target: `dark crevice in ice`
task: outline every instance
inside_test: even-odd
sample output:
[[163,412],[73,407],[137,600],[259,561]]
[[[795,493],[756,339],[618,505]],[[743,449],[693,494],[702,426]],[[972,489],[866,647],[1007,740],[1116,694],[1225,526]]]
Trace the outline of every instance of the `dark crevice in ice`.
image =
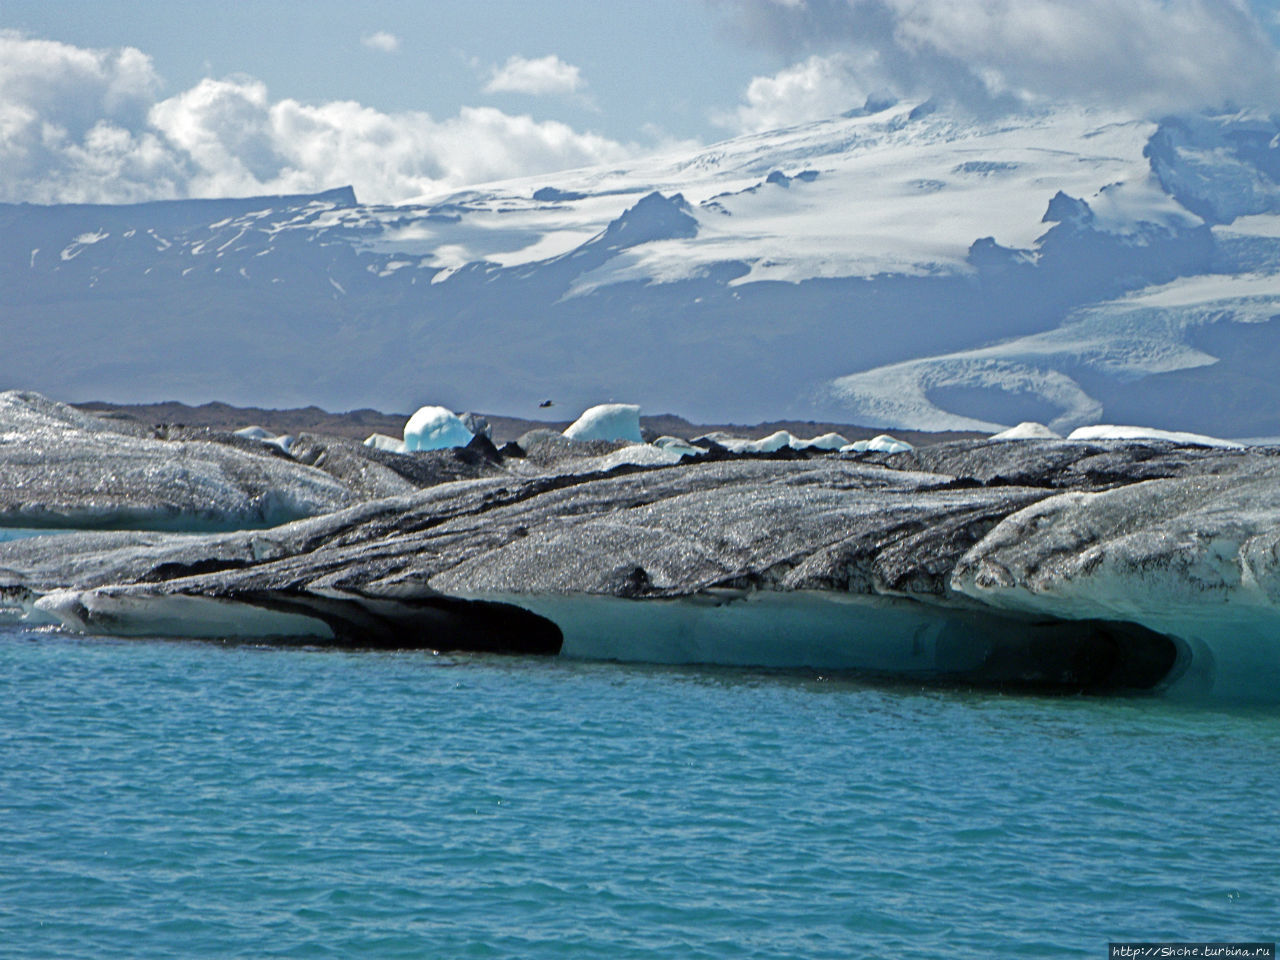
[[564,639],[559,627],[549,620],[510,603],[441,597],[384,598],[352,594],[325,597],[309,591],[251,591],[229,599],[274,612],[307,616],[324,622],[334,634],[332,640],[305,639],[306,644],[368,649],[416,649],[533,655],[558,655]]
[[973,671],[940,678],[1007,688],[1069,693],[1133,692],[1151,690],[1170,677],[1179,659],[1179,647],[1173,638],[1133,623],[1102,620],[1046,620],[1014,626],[1008,635],[1000,637],[992,644],[990,656]]

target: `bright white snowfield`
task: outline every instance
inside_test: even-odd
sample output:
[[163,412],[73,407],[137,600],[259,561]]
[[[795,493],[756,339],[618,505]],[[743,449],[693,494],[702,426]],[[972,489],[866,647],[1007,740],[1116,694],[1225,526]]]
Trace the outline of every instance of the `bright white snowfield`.
[[[915,104],[902,104],[869,116],[836,119],[732,140],[698,152],[659,157],[627,169],[595,169],[496,183],[457,194],[419,199],[424,204],[458,204],[468,211],[460,223],[426,222],[388,230],[377,245],[420,254],[429,265],[450,268],[480,260],[512,267],[567,253],[602,230],[644,193],[682,194],[699,229],[695,238],[655,238],[580,279],[578,290],[626,279],[670,281],[695,277],[716,263],[740,260],[752,269],[732,283],[966,270],[968,248],[978,237],[993,236],[1003,245],[1026,248],[1046,230],[1041,218],[1055,190],[1090,199],[1108,183],[1127,183],[1126,197],[1107,209],[1119,230],[1142,218],[1177,224],[1196,220],[1148,181],[1150,168],[1142,152],[1156,124],[1076,109],[1062,114],[989,122],[960,122],[937,112],[909,120]],[[396,211],[350,213],[347,223],[388,222]],[[559,192],[585,196],[536,200],[532,194],[552,181]],[[775,169],[790,180],[764,182]]]
[[399,206],[361,205],[348,189],[311,196],[143,204],[132,207],[0,205],[0,274],[11,346],[0,359],[5,381],[69,399],[184,400],[413,410],[425,392],[461,407],[530,416],[545,398],[577,411],[616,397],[706,421],[826,419],[886,428],[999,430],[1029,420],[1063,435],[1084,424],[1127,423],[1227,437],[1280,435],[1280,235],[1280,126],[1257,115],[1195,116],[1153,122],[1077,108],[979,121],[931,104],[901,103],[632,163],[488,184]]

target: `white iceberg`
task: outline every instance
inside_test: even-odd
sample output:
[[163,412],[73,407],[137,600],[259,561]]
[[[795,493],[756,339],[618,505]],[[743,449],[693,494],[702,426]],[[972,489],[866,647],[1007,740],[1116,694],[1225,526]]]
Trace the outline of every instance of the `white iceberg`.
[[911,451],[915,448],[908,442],[900,440],[889,435],[878,435],[868,442],[867,450],[892,454]]
[[444,407],[436,406],[423,406],[412,415],[404,427],[404,451],[426,451],[464,447],[472,441],[473,435],[458,416]]
[[654,446],[666,451],[675,453],[682,456],[687,455],[699,456],[707,451],[703,448],[698,447],[679,437],[664,435],[652,442]]
[[879,435],[869,440],[859,440],[839,448],[839,452],[843,453],[858,452],[868,452],[897,453],[910,451],[914,448],[911,444],[888,435]]
[[666,466],[678,464],[681,460],[683,455],[679,450],[646,444],[630,444],[600,458],[597,463],[598,469],[609,470],[622,465],[645,466]]
[[749,443],[747,448],[751,452],[775,452],[786,447],[794,447],[798,441],[793,435],[786,431],[780,430],[763,438]]
[[406,452],[405,441],[383,433],[373,433],[362,442],[364,446],[385,452],[402,453]]
[[267,445],[276,446],[285,453],[289,454],[296,438],[292,434],[275,435],[261,426],[254,425],[234,431],[235,436],[249,440],[254,440]]
[[574,440],[626,441],[634,443],[643,443],[639,422],[640,406],[631,404],[611,403],[593,406],[584,412],[562,435]]
[[830,432],[807,440],[798,440],[791,445],[797,449],[812,449],[837,451],[849,444],[848,439],[835,432]]
[[994,434],[989,439],[994,440],[1053,439],[1061,439],[1061,435],[1055,432],[1042,423],[1031,421],[1024,421],[1015,426]]
[[1236,442],[1194,433],[1162,430],[1148,427],[1109,425],[1095,425],[1077,428],[1066,439],[1071,440],[1145,440],[1166,441],[1184,445],[1190,445],[1231,449],[1243,449],[1243,445]]
[[750,453],[770,453],[775,452],[785,447],[794,447],[804,442],[799,440],[787,431],[780,430],[763,438],[755,440],[748,440],[720,435],[711,435],[715,440],[731,452],[739,454]]

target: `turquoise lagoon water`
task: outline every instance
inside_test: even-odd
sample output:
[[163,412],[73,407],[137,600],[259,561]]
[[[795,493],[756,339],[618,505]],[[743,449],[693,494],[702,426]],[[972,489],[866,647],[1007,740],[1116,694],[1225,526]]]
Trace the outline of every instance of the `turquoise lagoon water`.
[[60,528],[24,528],[0,527],[0,543],[39,536],[50,535],[56,535],[60,533],[73,532],[71,528],[65,530]]
[[1155,699],[1052,698],[880,684],[800,673],[653,667],[536,659],[282,649],[183,642],[104,641],[0,628],[0,957],[440,957],[601,958],[1104,957],[1107,940],[1274,940],[1280,933],[1280,820],[1275,811],[1280,719],[1275,711],[1192,708]]

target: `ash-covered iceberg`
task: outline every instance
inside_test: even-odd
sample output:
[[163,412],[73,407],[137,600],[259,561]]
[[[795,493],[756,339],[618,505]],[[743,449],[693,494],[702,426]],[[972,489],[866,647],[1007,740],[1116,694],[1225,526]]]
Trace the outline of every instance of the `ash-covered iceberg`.
[[242,447],[202,440],[161,440],[121,424],[102,420],[34,393],[11,391],[0,393],[0,525],[22,527],[125,528],[160,530],[211,530],[269,526],[338,509],[355,501],[351,491],[331,475],[287,457],[279,447],[246,440]]
[[1136,690],[1280,703],[1280,459],[1265,449],[1235,450],[1152,441],[1029,440],[948,443],[896,453],[733,455],[607,468],[610,451],[556,461],[499,465],[493,473],[355,506],[271,529],[214,535],[85,533],[0,543],[0,606],[29,621],[117,635],[287,636],[297,642],[497,649],[643,661],[804,666],[1065,690]]
[[1170,679],[1184,692],[1244,699],[1280,700],[1280,465],[1273,456],[1202,459],[1208,469],[1190,476],[1171,476],[1097,492],[1068,492],[1051,497],[1006,517],[959,561],[951,577],[952,590],[989,608],[1070,619],[1101,617],[1137,624],[1177,639],[1181,652],[1178,673]]

